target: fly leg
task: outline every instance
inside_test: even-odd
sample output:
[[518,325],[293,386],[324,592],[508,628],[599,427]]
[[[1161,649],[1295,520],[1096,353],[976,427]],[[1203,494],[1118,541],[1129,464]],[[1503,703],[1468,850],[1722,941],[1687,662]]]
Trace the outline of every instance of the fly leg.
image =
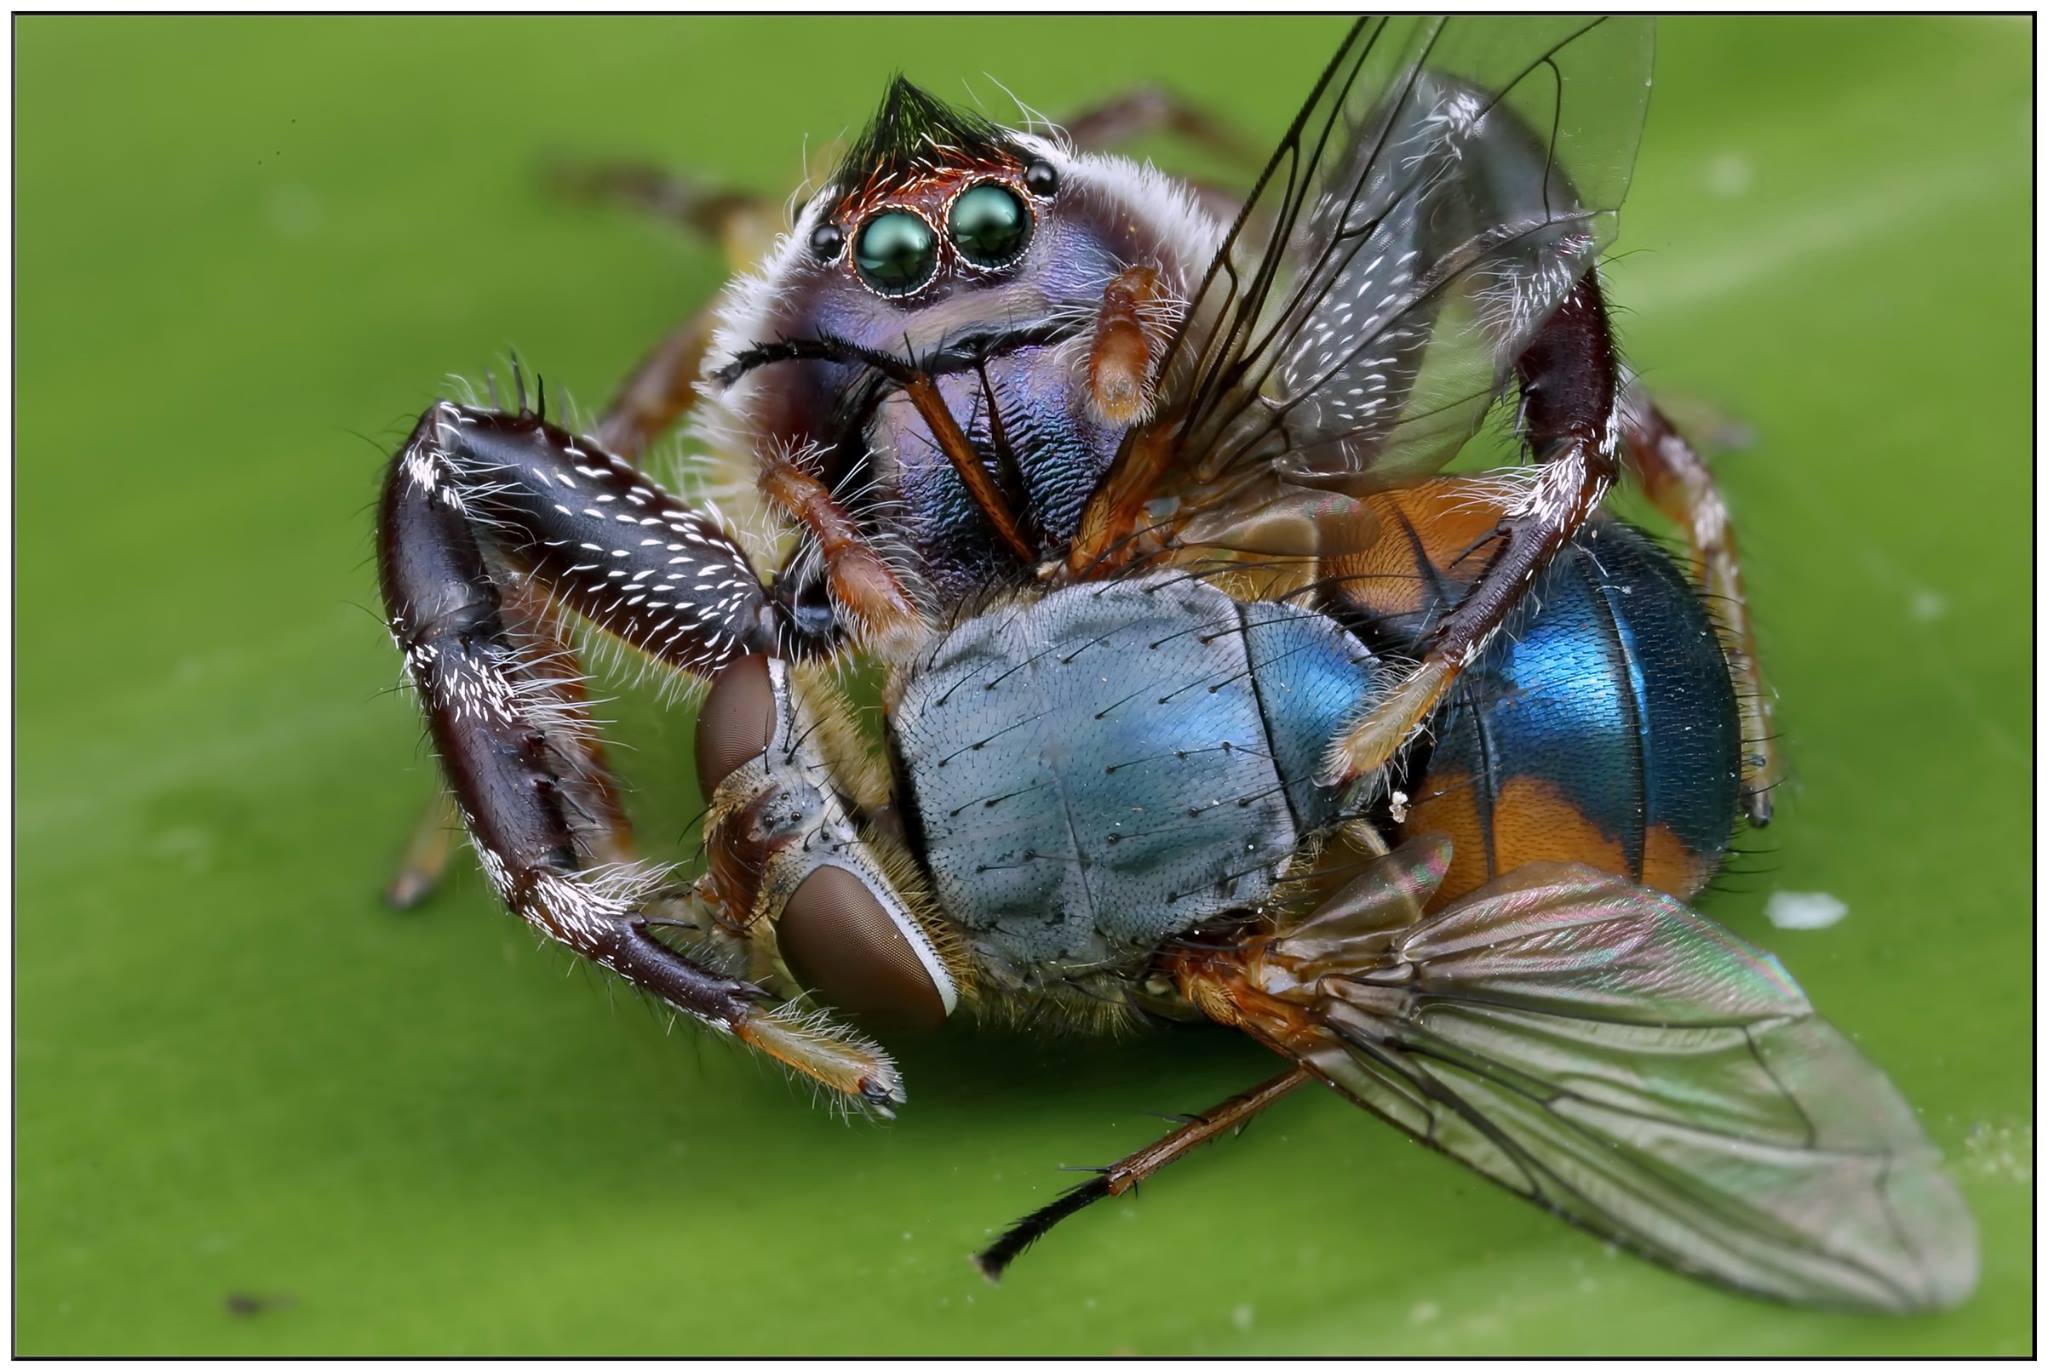
[[1196,1148],[1227,1133],[1241,1130],[1253,1117],[1311,1079],[1308,1069],[1296,1066],[1191,1118],[1178,1129],[1106,1168],[1090,1179],[1016,1222],[994,1242],[975,1256],[975,1265],[993,1283],[1017,1257],[1056,1224],[1101,1199],[1120,1196]]
[[1437,707],[1460,672],[1478,656],[1534,580],[1598,505],[1617,476],[1619,460],[1618,361],[1598,283],[1590,272],[1555,310],[1515,361],[1522,394],[1521,428],[1538,464],[1526,490],[1511,504],[1492,535],[1490,560],[1457,607],[1436,625],[1419,660],[1370,711],[1335,742],[1326,763],[1326,778],[1336,783],[1365,776],[1387,765]]
[[531,575],[552,601],[672,669],[710,675],[743,656],[774,649],[775,605],[739,548],[718,525],[645,482],[631,467],[527,413],[508,415],[443,404],[429,410],[389,466],[379,517],[379,572],[389,623],[481,865],[502,902],[536,929],[700,1023],[754,1046],[869,1109],[885,1112],[904,1098],[890,1060],[864,1039],[781,1009],[730,970],[682,954],[655,935],[658,928],[687,924],[710,942],[714,962],[724,960],[710,907],[690,917],[691,895],[671,887],[661,869],[615,860],[629,849],[611,779],[595,763],[573,657],[516,629],[506,610],[508,576]]
[[1630,386],[1621,399],[1622,453],[1657,509],[1683,530],[1689,545],[1694,578],[1713,607],[1736,686],[1743,738],[1749,750],[1744,757],[1744,810],[1751,823],[1761,828],[1771,819],[1773,790],[1783,775],[1772,722],[1772,702],[1764,683],[1744,593],[1732,521],[1706,462],[1641,388]]

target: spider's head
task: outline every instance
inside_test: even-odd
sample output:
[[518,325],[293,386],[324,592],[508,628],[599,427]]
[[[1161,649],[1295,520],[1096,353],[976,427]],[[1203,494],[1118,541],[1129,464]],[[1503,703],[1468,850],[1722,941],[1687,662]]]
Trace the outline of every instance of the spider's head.
[[[1133,261],[1180,263],[1189,245],[1173,241],[1184,211],[1177,188],[1120,160],[1076,155],[1056,139],[1001,127],[978,114],[945,104],[899,76],[892,82],[873,121],[848,149],[826,186],[804,206],[783,249],[769,264],[775,330],[785,337],[824,332],[876,349],[925,351],[967,335],[996,337],[990,352],[1002,352],[1004,332],[1042,331],[1048,321],[1087,319],[1100,307],[1104,286]],[[1165,215],[1140,202],[1147,191],[1175,202]],[[1201,243],[1192,255],[1206,262]]]

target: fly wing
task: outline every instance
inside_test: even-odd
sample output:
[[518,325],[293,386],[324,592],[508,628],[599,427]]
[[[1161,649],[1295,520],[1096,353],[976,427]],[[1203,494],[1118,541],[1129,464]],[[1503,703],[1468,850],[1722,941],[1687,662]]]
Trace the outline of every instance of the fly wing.
[[1271,472],[1307,484],[1381,484],[1442,465],[1474,433],[1524,345],[1612,238],[1647,102],[1653,36],[1646,20],[1588,18],[1399,16],[1358,21],[1275,153],[1194,298],[1161,366],[1160,424],[1175,426],[1181,497],[1245,498],[1244,474]]
[[[1821,1019],[1777,960],[1668,897],[1588,868],[1547,864],[1524,867],[1404,930],[1360,932],[1349,968],[1330,928],[1304,926],[1298,949],[1281,935],[1268,956],[1315,974],[1288,978],[1282,997],[1304,1002],[1321,1031],[1314,1042],[1278,1043],[1333,1087],[1407,1132],[1570,1221],[1672,1267],[1778,1300],[1902,1311],[1944,1308],[1963,1300],[1977,1280],[1975,1225],[1907,1104],[1885,1076]],[[1411,899],[1418,862],[1395,854],[1388,898]]]

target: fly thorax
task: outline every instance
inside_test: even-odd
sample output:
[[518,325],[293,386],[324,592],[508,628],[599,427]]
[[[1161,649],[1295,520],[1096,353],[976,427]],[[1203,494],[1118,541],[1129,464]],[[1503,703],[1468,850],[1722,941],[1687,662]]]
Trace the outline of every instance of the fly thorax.
[[1330,740],[1366,706],[1375,676],[1370,653],[1330,618],[1292,605],[1239,601],[1198,582],[1165,576],[1075,587],[993,610],[953,628],[899,680],[889,724],[940,905],[969,934],[988,973],[1014,986],[1132,967],[1168,939],[1214,919],[1259,908],[1305,838],[1342,816],[1346,797],[1314,780]]

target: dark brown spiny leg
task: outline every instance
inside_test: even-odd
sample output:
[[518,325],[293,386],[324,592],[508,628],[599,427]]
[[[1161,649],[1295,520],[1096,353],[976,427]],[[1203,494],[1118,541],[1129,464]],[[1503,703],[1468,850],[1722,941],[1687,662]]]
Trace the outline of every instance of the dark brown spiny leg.
[[1556,309],[1515,362],[1522,394],[1521,428],[1538,464],[1527,491],[1511,506],[1495,532],[1486,568],[1454,611],[1439,622],[1418,664],[1333,747],[1328,772],[1332,779],[1351,779],[1376,771],[1390,761],[1441,702],[1452,681],[1479,654],[1532,582],[1598,505],[1618,474],[1618,363],[1598,283],[1590,272]]
[[[638,468],[649,448],[686,416],[696,399],[695,386],[714,326],[714,312],[708,305],[696,311],[655,346],[636,365],[597,421],[594,438],[606,451]],[[619,199],[650,209],[721,245],[735,271],[752,265],[754,255],[773,235],[760,229],[767,202],[741,192],[707,192],[642,166],[609,164],[554,168],[552,183],[571,194],[603,199]],[[451,798],[441,793],[430,800],[406,845],[397,871],[384,890],[385,901],[397,909],[414,908],[433,894],[446,870],[458,821]],[[508,615],[518,622],[517,606],[507,605]]]
[[489,531],[492,543],[542,584],[551,600],[671,667],[706,676],[737,656],[775,650],[776,610],[741,548],[715,521],[689,508],[624,462],[530,413],[510,414],[442,404],[428,411],[395,461],[392,481],[432,496],[436,504]]
[[639,361],[599,418],[594,436],[609,451],[637,467],[655,441],[681,421],[696,402],[695,387],[714,327],[714,312],[708,307],[695,312]]
[[[731,271],[746,271],[767,251],[780,227],[778,207],[750,192],[703,186],[637,162],[557,165],[550,170],[550,183],[569,194],[588,199],[620,202],[661,217],[721,248]],[[707,306],[693,313],[642,358],[608,405],[594,432],[598,442],[613,454],[637,466],[650,446],[684,417],[696,400],[695,385],[713,328],[713,311]]]
[[1744,593],[1732,520],[1705,460],[1638,386],[1625,391],[1621,406],[1623,454],[1656,508],[1680,527],[1688,541],[1695,580],[1713,607],[1735,682],[1744,740],[1750,750],[1744,758],[1744,810],[1752,824],[1761,827],[1770,823],[1773,791],[1782,776],[1772,717],[1772,704],[1764,683]]
[[429,411],[390,466],[379,515],[379,570],[389,623],[427,718],[429,730],[486,875],[505,905],[542,932],[694,1019],[761,1049],[870,1108],[885,1112],[903,1096],[889,1059],[863,1041],[785,1015],[743,980],[682,955],[654,935],[650,913],[688,902],[654,870],[611,860],[628,848],[609,777],[595,772],[576,685],[576,664],[514,628],[479,534],[505,562],[540,578],[554,599],[660,660],[691,671],[712,672],[739,654],[763,652],[772,636],[767,596],[736,546],[714,524],[643,482],[630,468],[528,415],[509,416],[440,405]]
[[1073,1188],[1017,1222],[974,1258],[977,1267],[992,1283],[1029,1246],[1060,1222],[1096,1201],[1125,1194],[1168,1165],[1227,1132],[1241,1129],[1251,1118],[1311,1079],[1307,1070],[1297,1066],[1188,1119],[1180,1128],[1108,1167],[1087,1182]]
[[[559,678],[560,708],[575,726],[560,731],[563,746],[578,749],[575,772],[591,783],[580,803],[604,820],[599,836],[605,850],[599,856],[606,862],[632,861],[630,826],[620,803],[602,747],[587,716],[587,698],[580,677],[572,675]],[[387,886],[384,899],[395,909],[411,909],[426,901],[441,883],[461,829],[461,816],[453,795],[441,789],[430,799],[404,851],[398,872]],[[511,573],[501,589],[501,612],[512,639],[522,644],[531,660],[539,662],[571,661],[574,656],[564,627],[530,579]]]

